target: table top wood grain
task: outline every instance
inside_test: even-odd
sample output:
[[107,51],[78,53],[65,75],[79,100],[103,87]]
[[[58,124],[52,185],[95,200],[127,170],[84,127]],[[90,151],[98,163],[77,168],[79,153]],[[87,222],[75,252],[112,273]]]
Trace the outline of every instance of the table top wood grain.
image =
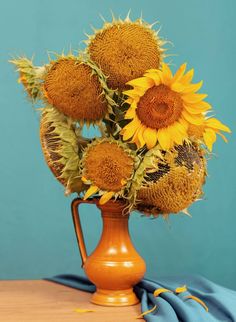
[[[89,301],[91,294],[86,292],[80,291],[51,282],[42,280],[20,280],[16,281],[0,281],[0,322],[27,322],[31,321],[36,322],[61,322],[65,321],[69,322],[73,321],[92,322],[121,322],[144,321],[143,319],[137,320],[136,317],[141,313],[139,304],[133,306],[123,307],[105,307],[92,304]],[[76,312],[77,308],[95,310],[92,312],[80,313]]]

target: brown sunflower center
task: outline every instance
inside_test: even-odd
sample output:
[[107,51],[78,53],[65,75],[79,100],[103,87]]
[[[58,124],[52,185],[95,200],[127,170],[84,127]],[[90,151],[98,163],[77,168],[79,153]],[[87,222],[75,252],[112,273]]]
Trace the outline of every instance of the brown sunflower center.
[[154,36],[154,32],[149,28],[143,25],[135,23],[130,23],[116,23],[96,34],[95,38],[91,42],[89,46],[89,52],[92,60],[100,66],[104,74],[108,76],[108,85],[113,89],[118,89],[122,90],[125,88],[125,84],[132,79],[142,76],[147,69],[158,68],[160,64],[160,49],[157,41]]
[[126,180],[131,177],[133,166],[133,159],[119,146],[115,143],[103,142],[96,145],[90,147],[87,154],[84,167],[85,171],[85,177],[93,182],[98,188],[102,190],[113,191],[120,191],[123,185],[121,180]]
[[107,104],[104,95],[102,95],[102,89],[97,75],[92,75],[92,69],[86,65],[81,63],[75,59],[61,59],[53,64],[48,73],[44,84],[44,88],[48,99],[51,104],[66,115],[76,120],[86,120],[95,121],[103,118],[107,110]]
[[183,103],[181,98],[179,94],[171,90],[168,86],[161,84],[162,85],[154,86],[147,90],[143,96],[139,100],[136,112],[141,122],[148,127],[155,129],[158,129],[169,126],[179,119],[180,116],[183,109]]

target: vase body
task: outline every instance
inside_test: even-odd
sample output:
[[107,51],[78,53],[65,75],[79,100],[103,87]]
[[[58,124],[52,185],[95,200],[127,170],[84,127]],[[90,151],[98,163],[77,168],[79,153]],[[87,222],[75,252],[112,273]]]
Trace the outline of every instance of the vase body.
[[[94,202],[101,211],[103,223],[103,231],[99,242],[97,246],[90,256],[87,256],[86,251],[82,249],[80,249],[83,262],[83,267],[87,276],[96,286],[96,291],[93,295],[91,301],[96,304],[110,306],[120,306],[133,305],[139,302],[133,290],[133,286],[139,282],[145,274],[146,266],[144,261],[135,249],[130,238],[128,224],[129,214],[124,214],[125,203],[122,201],[108,201],[105,205],[99,205],[96,199]],[[82,239],[82,248],[83,248],[84,241]],[[78,233],[77,228],[77,237],[79,242]],[[81,247],[81,242],[79,246]]]

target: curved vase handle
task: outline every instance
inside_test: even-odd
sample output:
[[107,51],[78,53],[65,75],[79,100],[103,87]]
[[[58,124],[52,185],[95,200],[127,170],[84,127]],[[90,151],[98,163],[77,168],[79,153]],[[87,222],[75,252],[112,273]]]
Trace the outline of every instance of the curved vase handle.
[[82,261],[82,263],[81,267],[83,267],[87,258],[87,253],[85,244],[84,239],[82,228],[79,215],[79,206],[81,203],[96,204],[96,200],[85,200],[77,198],[72,201],[71,208],[74,226],[78,244]]

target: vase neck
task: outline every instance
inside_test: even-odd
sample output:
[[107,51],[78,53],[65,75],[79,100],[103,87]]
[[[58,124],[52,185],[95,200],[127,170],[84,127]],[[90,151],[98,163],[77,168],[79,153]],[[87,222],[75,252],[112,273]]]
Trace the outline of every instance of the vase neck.
[[109,218],[118,219],[123,218],[128,220],[129,214],[127,210],[126,211],[127,204],[123,201],[119,200],[119,201],[110,200],[112,201],[108,201],[106,204],[102,205],[97,205],[98,207],[101,211],[102,216],[104,219],[108,217]]
[[126,240],[130,239],[129,234],[128,224],[129,214],[127,211],[125,213],[125,209],[127,205],[127,204],[122,201],[111,201],[103,205],[98,205],[99,209],[101,210],[101,214],[103,222],[103,226],[102,239],[107,239],[107,237],[110,241],[114,239],[122,240]]

